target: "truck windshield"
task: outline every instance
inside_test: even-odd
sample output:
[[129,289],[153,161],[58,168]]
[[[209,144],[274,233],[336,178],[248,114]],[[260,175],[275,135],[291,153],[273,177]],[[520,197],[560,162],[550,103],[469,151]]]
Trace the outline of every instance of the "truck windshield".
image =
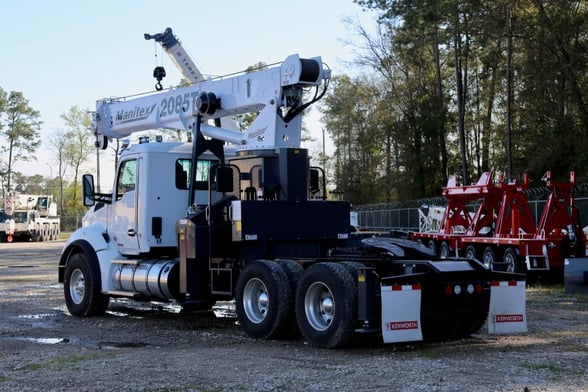
[[17,223],[23,223],[27,222],[27,212],[25,211],[15,211],[12,216],[16,224]]
[[37,209],[40,210],[47,210],[48,206],[48,197],[39,197],[37,201]]

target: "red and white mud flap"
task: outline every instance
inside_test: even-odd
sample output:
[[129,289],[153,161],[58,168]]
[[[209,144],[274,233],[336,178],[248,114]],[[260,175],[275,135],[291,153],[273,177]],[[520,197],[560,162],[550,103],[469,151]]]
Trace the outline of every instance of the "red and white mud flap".
[[421,328],[421,322],[420,318],[421,308],[421,293],[422,287],[419,285],[393,285],[393,286],[381,286],[382,326],[382,333],[384,343],[419,341],[423,340]]
[[527,332],[526,304],[525,281],[493,281],[491,284],[491,292],[487,327],[490,334],[496,334],[519,333]]

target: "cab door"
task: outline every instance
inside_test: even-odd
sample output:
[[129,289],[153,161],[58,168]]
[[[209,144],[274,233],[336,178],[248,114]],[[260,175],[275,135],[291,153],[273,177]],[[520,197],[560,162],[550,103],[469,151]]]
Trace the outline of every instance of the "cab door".
[[113,191],[113,202],[110,211],[111,215],[109,220],[111,229],[110,233],[120,253],[126,255],[135,255],[139,254],[139,236],[137,224],[137,210],[139,159],[138,155],[125,156],[125,160],[120,163],[116,181],[116,187]]

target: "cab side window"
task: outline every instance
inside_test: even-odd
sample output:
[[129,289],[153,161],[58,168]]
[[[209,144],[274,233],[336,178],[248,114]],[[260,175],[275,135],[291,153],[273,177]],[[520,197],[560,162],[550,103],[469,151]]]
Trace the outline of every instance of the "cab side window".
[[[175,164],[175,184],[177,189],[189,189],[190,185],[190,176],[192,168],[192,161],[189,159],[178,159]],[[209,160],[198,160],[196,172],[195,185],[195,190],[207,190],[208,186],[208,175],[210,168],[214,162]]]
[[123,162],[120,167],[117,180],[117,188],[116,186],[117,194],[117,201],[123,197],[124,193],[135,190],[136,182],[136,172],[137,160],[129,160]]
[[184,190],[189,189],[189,178],[191,166],[191,160],[187,159],[178,159],[175,164],[175,182],[176,188]]

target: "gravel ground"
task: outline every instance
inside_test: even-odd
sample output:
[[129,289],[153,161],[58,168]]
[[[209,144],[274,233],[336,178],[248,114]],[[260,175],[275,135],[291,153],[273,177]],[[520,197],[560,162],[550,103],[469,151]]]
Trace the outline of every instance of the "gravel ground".
[[211,313],[181,313],[177,307],[152,304],[139,304],[124,300],[112,301],[106,317],[81,319],[70,316],[65,309],[61,285],[57,284],[57,259],[63,243],[21,244],[0,244],[0,391],[52,391],[56,390],[119,391],[353,391],[363,390],[388,391],[525,391],[588,391],[588,296],[564,294],[562,286],[534,286],[527,289],[527,309],[529,332],[522,335],[502,336],[488,335],[483,331],[467,339],[456,341],[385,345],[374,339],[363,339],[351,348],[339,350],[314,349],[301,340],[281,341],[259,341],[248,338],[238,328],[229,305],[218,310],[219,318]]

